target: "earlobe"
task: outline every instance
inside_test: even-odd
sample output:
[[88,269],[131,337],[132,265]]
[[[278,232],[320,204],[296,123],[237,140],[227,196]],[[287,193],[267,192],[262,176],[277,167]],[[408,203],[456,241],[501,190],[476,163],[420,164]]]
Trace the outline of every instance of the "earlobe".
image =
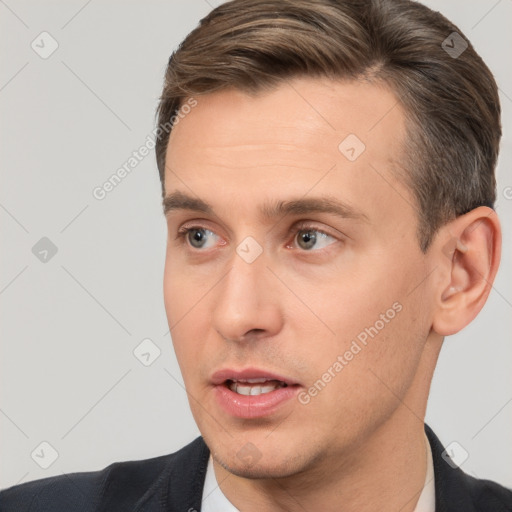
[[496,213],[491,208],[479,207],[457,218],[442,228],[436,241],[434,249],[440,270],[444,274],[437,291],[436,305],[433,321],[433,330],[443,336],[454,334],[470,323],[480,311],[485,303],[489,294],[498,269],[501,249],[501,229]]

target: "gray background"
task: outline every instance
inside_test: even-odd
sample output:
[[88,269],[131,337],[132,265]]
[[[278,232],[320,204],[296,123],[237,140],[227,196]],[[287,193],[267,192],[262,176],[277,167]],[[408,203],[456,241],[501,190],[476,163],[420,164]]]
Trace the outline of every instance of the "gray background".
[[[91,191],[110,177],[144,142],[154,127],[154,114],[168,57],[179,42],[216,3],[211,0],[162,1],[0,0],[0,45],[3,50],[0,77],[1,160],[0,219],[2,229],[0,291],[2,338],[0,424],[1,433],[0,487],[61,473],[99,469],[114,461],[146,458],[174,451],[199,435],[189,409],[168,331],[162,297],[162,283],[166,230],[160,207],[160,190],[153,152],[142,161],[102,202],[94,198]],[[512,486],[512,417],[511,272],[512,178],[511,174],[512,80],[510,65],[512,1],[430,1],[426,3],[445,14],[459,26],[493,70],[500,88],[504,118],[504,136],[498,172],[498,211],[504,227],[503,263],[487,306],[471,326],[446,341],[432,387],[427,419],[445,444],[456,441],[470,454],[462,467],[467,472]],[[30,47],[42,31],[48,31],[60,46],[45,60]],[[144,366],[132,352],[147,337],[162,353],[150,366]],[[31,250],[42,237],[48,237],[59,250],[42,263]],[[40,442],[48,442],[59,454],[49,469],[40,468],[54,459],[52,450]]]

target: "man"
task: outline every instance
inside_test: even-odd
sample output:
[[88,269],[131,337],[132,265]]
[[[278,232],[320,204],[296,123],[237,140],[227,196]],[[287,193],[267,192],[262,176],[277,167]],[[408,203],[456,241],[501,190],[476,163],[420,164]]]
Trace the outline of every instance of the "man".
[[494,483],[466,476],[447,455],[436,436],[424,423],[429,386],[444,337],[460,331],[479,313],[489,294],[499,264],[501,233],[495,210],[495,168],[501,134],[497,88],[490,71],[454,25],[422,5],[402,0],[233,0],[212,11],[186,39],[170,59],[160,105],[157,154],[168,233],[164,286],[166,312],[192,411],[202,436],[177,453],[148,460],[117,463],[102,471],[49,478],[8,489],[1,494],[0,510],[275,511],[296,510],[422,512],[512,511],[512,492]]

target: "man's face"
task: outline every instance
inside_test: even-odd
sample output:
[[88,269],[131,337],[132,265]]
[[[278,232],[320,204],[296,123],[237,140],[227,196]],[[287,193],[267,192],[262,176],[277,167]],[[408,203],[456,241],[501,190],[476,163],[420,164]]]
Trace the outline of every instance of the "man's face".
[[411,192],[396,178],[405,131],[404,115],[394,96],[385,88],[365,83],[297,79],[254,97],[232,89],[197,97],[197,104],[173,129],[167,150],[165,184],[168,197],[168,241],[164,283],[165,303],[172,338],[196,423],[218,462],[235,474],[254,477],[291,475],[327,463],[336,464],[370,439],[380,426],[395,417],[402,400],[410,400],[409,409],[418,405],[415,387],[425,362],[423,355],[432,322],[429,295],[431,262],[421,253],[416,235],[417,214]]

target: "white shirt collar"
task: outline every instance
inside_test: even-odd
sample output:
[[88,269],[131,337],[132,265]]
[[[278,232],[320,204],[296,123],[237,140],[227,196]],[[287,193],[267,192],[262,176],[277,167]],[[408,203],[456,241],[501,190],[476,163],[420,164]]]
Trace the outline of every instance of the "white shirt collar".
[[427,468],[425,482],[424,486],[416,506],[414,512],[435,512],[435,479],[432,455],[431,446],[425,433],[425,438],[427,457]]
[[[226,497],[221,490],[217,482],[214,470],[212,456],[210,455],[208,463],[206,476],[203,491],[202,512],[240,512]],[[427,469],[425,483],[414,512],[435,512],[435,485],[433,463],[430,444],[425,434],[427,457]]]
[[232,505],[223,493],[218,485],[214,471],[212,455],[210,455],[208,463],[204,486],[201,511],[204,512],[239,512],[237,508]]

